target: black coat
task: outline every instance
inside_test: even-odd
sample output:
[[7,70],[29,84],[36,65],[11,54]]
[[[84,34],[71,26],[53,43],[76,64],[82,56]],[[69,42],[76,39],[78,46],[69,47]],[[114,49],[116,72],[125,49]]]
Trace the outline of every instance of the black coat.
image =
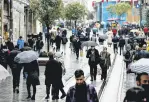
[[[98,50],[95,49],[95,64],[97,65],[99,62],[99,56],[100,58]],[[86,57],[90,59],[89,60],[88,62],[90,66],[92,64],[90,54],[91,56],[91,53],[92,49],[89,49],[87,53]]]
[[45,85],[49,85],[55,83],[60,83],[62,75],[62,71],[61,64],[57,61],[53,59],[54,60],[50,60],[46,63],[45,76],[46,80],[45,78]]
[[40,85],[39,76],[39,66],[37,60],[34,61],[25,65],[27,66],[24,68],[28,68],[26,70],[28,74],[27,81],[26,83],[29,84],[36,85]]
[[124,47],[125,43],[125,40],[124,39],[120,39],[119,41],[119,45],[120,47]]
[[81,42],[79,41],[74,41],[74,46],[75,50],[77,50],[81,49]]
[[62,38],[58,35],[57,35],[55,39],[56,46],[60,46]]
[[8,41],[7,43],[6,41],[6,45],[11,52],[14,48],[14,44],[12,42]]
[[33,39],[28,39],[29,46],[32,48],[33,48],[34,43]]

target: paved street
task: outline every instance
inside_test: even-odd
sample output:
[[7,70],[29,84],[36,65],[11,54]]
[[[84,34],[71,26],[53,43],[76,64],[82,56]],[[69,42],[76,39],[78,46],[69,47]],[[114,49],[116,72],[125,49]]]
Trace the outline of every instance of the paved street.
[[[75,54],[70,51],[69,46],[69,42],[67,45],[66,51],[66,55],[64,55],[64,61],[66,68],[66,75],[63,76],[64,88],[66,92],[68,91],[69,87],[75,84],[75,80],[73,76],[75,70],[80,68],[84,70],[86,79],[86,82],[94,85],[95,86],[97,91],[99,91],[100,87],[102,83],[102,81],[100,79],[100,75],[98,75],[97,82],[95,82],[91,83],[90,81],[89,72],[88,59],[85,58],[86,52],[84,49],[84,57],[78,59],[80,60],[76,60],[76,58]],[[21,73],[20,88],[20,92],[17,96],[17,94],[13,94],[12,89],[12,78],[10,77],[5,80],[4,81],[0,83],[0,102],[33,102],[30,100],[26,100],[27,95],[26,84],[26,80],[23,79],[23,75]],[[40,79],[41,85],[37,86],[36,102],[44,102],[45,100],[46,92],[44,82],[45,79],[44,74],[45,68],[46,67],[42,66],[40,68]],[[112,55],[111,54],[111,59],[113,59],[114,55],[112,49],[113,48],[108,48],[108,50]],[[103,46],[100,46],[96,48],[100,51],[102,50]],[[10,73],[12,72],[10,71],[12,70],[8,69]],[[63,100],[59,101],[61,102],[65,101]],[[61,93],[60,94],[61,96]]]

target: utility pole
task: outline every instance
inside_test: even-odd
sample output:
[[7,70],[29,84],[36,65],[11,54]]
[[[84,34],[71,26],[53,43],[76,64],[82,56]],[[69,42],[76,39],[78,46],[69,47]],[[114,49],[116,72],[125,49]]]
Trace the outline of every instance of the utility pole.
[[140,4],[139,2],[140,6],[140,28],[142,25],[142,6],[143,8],[142,0],[140,0]]

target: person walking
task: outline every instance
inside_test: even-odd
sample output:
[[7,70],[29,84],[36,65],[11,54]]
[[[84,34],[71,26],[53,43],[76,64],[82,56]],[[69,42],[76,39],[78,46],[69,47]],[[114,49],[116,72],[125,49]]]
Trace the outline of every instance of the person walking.
[[90,59],[89,60],[88,63],[90,67],[90,71],[91,81],[96,80],[97,72],[97,66],[99,57],[99,53],[97,49],[96,50],[94,46],[92,46],[91,49],[88,50],[86,57]]
[[66,34],[62,35],[62,39],[63,51],[65,55],[66,53],[66,45],[68,41],[67,37],[64,35]]
[[59,51],[60,51],[60,46],[61,48],[60,44],[61,46],[61,41],[62,39],[60,35],[58,34],[55,39],[56,47],[56,52]]
[[23,41],[22,36],[20,36],[17,42],[17,47],[18,45],[19,49],[22,49],[24,46],[24,39]]
[[79,51],[81,48],[81,43],[78,37],[77,37],[75,42],[74,40],[74,47],[76,55],[76,59],[78,60],[79,56]]
[[75,74],[76,84],[74,86],[70,87],[68,93],[67,91],[66,101],[64,102],[99,102],[96,90],[95,89],[92,85],[87,84],[85,81],[84,72],[81,70],[79,69],[75,71],[74,76]]
[[[39,76],[39,66],[37,60],[34,61],[30,62],[32,63],[28,63],[26,69],[27,67],[27,74],[28,74],[26,83],[27,85],[27,89],[28,95],[27,99],[31,98],[32,99],[30,100],[35,100],[36,90],[36,86],[39,85],[40,85]],[[32,84],[33,89],[33,93],[32,98],[31,95],[30,88]]]
[[31,47],[33,50],[34,40],[31,38],[33,37],[29,37],[28,41],[29,47]]
[[124,41],[123,37],[120,37],[119,42],[120,54],[121,55],[123,53],[125,44],[125,39]]
[[102,70],[101,80],[104,80],[102,79],[106,80],[107,76],[107,71],[111,65],[111,62],[110,53],[107,52],[107,48],[105,47],[104,47],[102,52],[101,50],[100,57],[100,61],[99,62],[101,63],[99,63]]
[[16,57],[18,53],[22,52],[20,51],[19,50],[17,46],[15,46],[14,50],[11,51],[8,57],[8,64],[11,70],[13,78],[13,90],[14,94],[15,92],[19,93],[19,88],[20,78],[20,74],[22,69],[22,65],[15,62],[14,61],[15,56]]
[[13,41],[12,43],[10,38],[8,38],[8,42],[7,40],[6,45],[10,52],[11,51],[15,48],[14,47]]
[[52,100],[59,99],[58,93],[59,95],[59,90],[62,74],[62,69],[60,63],[54,59],[54,56],[52,52],[49,52],[49,60],[46,64],[45,74],[45,78],[46,92],[47,95],[45,99],[48,99],[49,97],[51,84],[53,89],[54,88],[52,92],[53,92],[52,95]]
[[39,36],[38,39],[36,42],[36,49],[40,55],[40,53],[42,48],[43,48],[44,44],[42,40],[41,40]]
[[112,40],[113,44],[113,47],[114,53],[118,52],[118,44],[119,40],[117,36],[114,36]]

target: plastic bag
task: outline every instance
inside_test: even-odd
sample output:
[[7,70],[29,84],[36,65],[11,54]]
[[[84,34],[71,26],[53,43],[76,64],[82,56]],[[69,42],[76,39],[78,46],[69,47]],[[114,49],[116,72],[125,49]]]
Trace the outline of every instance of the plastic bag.
[[80,51],[80,56],[83,57],[83,50]]

